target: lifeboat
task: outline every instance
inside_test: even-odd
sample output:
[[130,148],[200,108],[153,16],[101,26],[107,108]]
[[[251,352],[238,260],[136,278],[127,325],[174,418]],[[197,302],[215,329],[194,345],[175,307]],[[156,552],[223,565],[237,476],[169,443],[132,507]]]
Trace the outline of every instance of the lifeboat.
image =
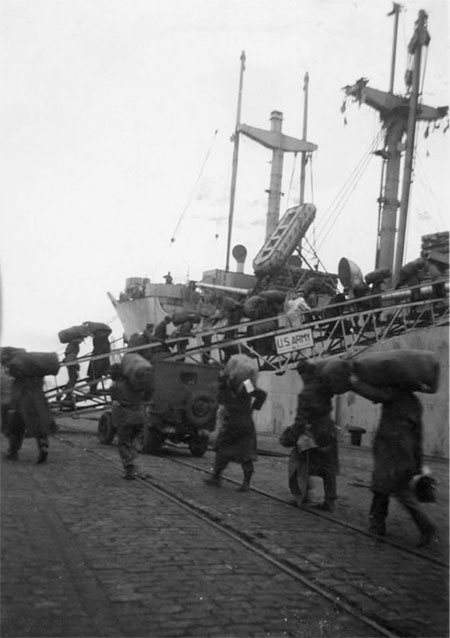
[[313,204],[302,204],[288,209],[279,222],[272,234],[265,243],[254,259],[253,264],[255,275],[259,276],[263,276],[277,270],[282,267],[307,231],[315,216],[316,208]]

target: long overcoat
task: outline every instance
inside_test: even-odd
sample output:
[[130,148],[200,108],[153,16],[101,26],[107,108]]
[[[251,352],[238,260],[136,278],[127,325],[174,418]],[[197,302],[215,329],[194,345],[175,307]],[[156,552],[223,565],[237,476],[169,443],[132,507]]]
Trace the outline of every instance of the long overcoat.
[[295,440],[302,434],[310,433],[318,447],[308,451],[309,461],[309,475],[323,476],[324,469],[338,474],[339,469],[337,437],[335,423],[331,417],[333,393],[322,380],[307,381],[298,398],[296,417],[292,428]]
[[[87,373],[89,379],[97,379],[107,374],[110,367],[109,357],[106,356],[102,358],[94,361],[90,360]],[[93,357],[104,354],[109,354],[111,350],[111,346],[107,334],[101,331],[95,332],[92,340],[93,344],[93,348],[92,355]]]
[[374,468],[372,478],[372,490],[387,495],[405,487],[413,476],[420,473],[422,462],[422,406],[415,394],[407,390],[384,387],[380,388],[369,385],[358,380],[353,386],[357,393],[374,402],[382,404],[381,417],[373,442]]
[[267,394],[259,388],[253,393],[247,393],[242,384],[236,389],[224,383],[219,390],[218,401],[224,407],[223,420],[214,448],[218,456],[225,460],[240,463],[257,460],[257,446],[256,431],[252,416],[253,409],[259,410],[264,402]]
[[13,425],[16,419],[20,419],[25,427],[25,437],[36,437],[50,434],[53,424],[53,418],[46,398],[43,389],[43,377],[32,377],[23,377],[15,379],[12,384],[9,422]]

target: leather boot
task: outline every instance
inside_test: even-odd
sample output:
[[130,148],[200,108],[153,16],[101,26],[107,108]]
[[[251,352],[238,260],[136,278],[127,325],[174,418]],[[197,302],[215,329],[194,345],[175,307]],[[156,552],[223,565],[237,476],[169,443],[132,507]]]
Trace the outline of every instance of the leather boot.
[[369,532],[378,536],[385,536],[386,531],[386,527],[385,523],[388,513],[389,497],[386,495],[378,492],[374,492],[369,517]]
[[38,460],[37,458],[37,463],[40,464],[44,463],[47,459],[48,453],[48,448],[44,448],[44,447],[39,450]]
[[127,465],[129,466],[125,466],[125,473],[122,477],[126,480],[135,480],[136,478],[136,469],[134,465]]
[[243,481],[242,485],[237,490],[241,492],[246,492],[250,490],[250,481],[254,470],[252,461],[247,461],[242,464],[242,467],[244,475]]

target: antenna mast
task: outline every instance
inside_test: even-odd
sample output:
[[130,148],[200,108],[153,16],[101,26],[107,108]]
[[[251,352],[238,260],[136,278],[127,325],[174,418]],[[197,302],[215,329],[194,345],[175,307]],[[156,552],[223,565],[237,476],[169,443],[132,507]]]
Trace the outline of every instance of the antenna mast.
[[[306,142],[307,138],[308,107],[309,75],[306,71],[304,78],[304,84],[303,88],[304,92],[304,102],[303,125],[303,133],[302,140]],[[302,204],[304,203],[305,182],[305,176],[307,160],[307,151],[302,151],[301,169],[300,182],[300,188],[299,203]]]
[[246,56],[243,50],[240,57],[241,64],[240,69],[239,89],[235,130],[231,139],[234,143],[231,184],[228,228],[227,247],[225,271],[229,272],[229,266],[231,242],[232,227],[233,221],[237,175],[239,146],[239,129],[241,114],[242,95],[243,85],[243,78],[245,67]]

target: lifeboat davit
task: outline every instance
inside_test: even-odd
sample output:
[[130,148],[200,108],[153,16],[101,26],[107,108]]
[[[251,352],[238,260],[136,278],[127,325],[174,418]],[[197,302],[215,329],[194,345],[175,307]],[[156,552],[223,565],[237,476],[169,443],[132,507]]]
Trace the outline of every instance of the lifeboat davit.
[[253,264],[255,275],[259,276],[263,276],[277,270],[283,266],[307,231],[315,216],[316,208],[313,204],[302,204],[288,209],[279,222],[272,234],[265,243],[254,259]]

